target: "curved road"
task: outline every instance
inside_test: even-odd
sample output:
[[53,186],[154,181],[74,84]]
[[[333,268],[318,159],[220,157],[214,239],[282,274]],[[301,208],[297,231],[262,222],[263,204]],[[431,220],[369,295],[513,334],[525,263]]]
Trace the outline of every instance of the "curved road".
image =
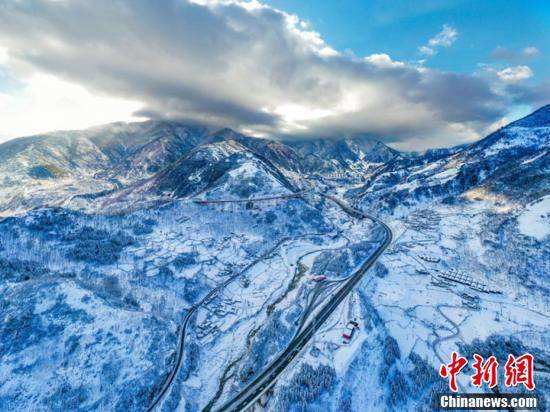
[[394,235],[387,225],[376,218],[369,216],[358,210],[352,208],[344,202],[330,195],[322,195],[334,202],[350,215],[360,218],[369,218],[381,225],[386,235],[384,241],[375,252],[349,279],[311,321],[290,343],[288,347],[278,355],[276,359],[268,365],[268,367],[237,395],[222,406],[218,411],[223,412],[243,411],[250,407],[265,393],[271,388],[279,376],[299,353],[322,325],[332,314],[338,306],[347,296],[390,244]]
[[203,304],[208,302],[216,293],[247,271],[259,261],[263,259],[272,253],[281,245],[292,238],[290,237],[283,237],[271,248],[257,259],[254,260],[239,272],[231,276],[219,285],[213,289],[203,298],[196,304],[191,307],[186,314],[182,322],[178,338],[178,346],[176,356],[176,362],[173,368],[167,376],[160,390],[147,410],[147,412],[151,412],[163,401],[180,369],[182,364],[184,350],[186,330],[191,317]]

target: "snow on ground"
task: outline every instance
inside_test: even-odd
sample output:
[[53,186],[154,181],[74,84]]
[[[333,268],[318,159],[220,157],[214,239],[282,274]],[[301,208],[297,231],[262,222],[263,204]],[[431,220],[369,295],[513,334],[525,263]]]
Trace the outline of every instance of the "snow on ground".
[[547,146],[550,140],[550,127],[537,127],[533,128],[527,127],[508,127],[506,130],[506,138],[501,138],[486,151],[484,155],[488,156],[497,154],[503,150],[513,148],[519,146],[529,147],[530,146],[537,146],[542,147]]
[[[124,216],[86,215],[66,210],[39,210],[22,218],[5,220],[0,231],[0,278],[6,318],[0,324],[1,344],[12,341],[18,343],[1,347],[3,370],[10,371],[0,386],[0,403],[8,402],[18,409],[40,409],[41,405],[48,405],[52,396],[61,403],[64,380],[88,382],[89,389],[74,388],[80,400],[65,400],[80,405],[105,405],[107,410],[117,404],[115,393],[126,394],[136,402],[120,408],[127,410],[143,410],[172,364],[176,345],[176,328],[186,310],[233,273],[237,273],[285,236],[296,238],[287,260],[294,262],[296,254],[317,246],[313,240],[302,244],[300,238],[307,233],[324,232],[332,242],[335,228],[301,200],[292,199],[270,205],[246,208],[244,204],[213,207],[178,202]],[[250,296],[254,305],[261,307],[267,296],[278,291],[270,288],[276,274],[282,285],[290,280],[283,265],[274,274],[270,267],[258,265],[262,281]],[[229,291],[215,309],[220,335],[234,322],[240,294]],[[49,344],[61,344],[58,363],[31,360],[36,346],[44,347]],[[52,307],[47,299],[38,299],[34,317],[19,319],[32,308],[31,299],[34,293],[42,295],[51,288],[48,282],[70,282],[48,293],[57,306]],[[23,387],[17,385],[15,369],[22,368],[26,358],[31,364],[24,371],[30,382]],[[103,364],[119,365],[116,381],[103,375]],[[63,349],[63,340],[74,342],[80,350],[73,353]],[[38,376],[47,376],[50,386],[31,386]],[[99,343],[88,343],[88,335],[101,337]],[[90,381],[80,378],[83,369],[90,373]],[[205,398],[214,396],[216,381],[211,392],[204,391]],[[64,379],[52,379],[58,370],[64,374]],[[253,290],[256,284],[253,276],[247,290]],[[144,387],[143,393],[138,396],[132,393]],[[44,334],[36,323],[44,324]],[[208,377],[209,371],[201,369],[201,373]],[[131,384],[132,391],[121,390]],[[141,380],[132,384],[138,374]],[[28,329],[23,335],[18,328]],[[53,334],[63,333],[64,339]],[[63,404],[70,410],[72,404]],[[62,367],[59,362],[69,363]]]
[[[292,237],[281,244],[271,253],[246,271],[241,279],[228,285],[216,298],[199,310],[193,330],[189,334],[189,345],[196,344],[199,349],[196,356],[201,359],[201,368],[196,370],[190,379],[180,384],[182,395],[178,408],[196,408],[214,404],[218,406],[247,382],[285,347],[295,331],[310,292],[317,284],[312,281],[311,262],[322,251],[345,248],[349,243],[348,237],[367,239],[371,236],[372,221],[350,221],[346,215],[332,207],[328,213],[335,219],[343,219],[349,224],[337,235],[332,231],[315,231],[306,236]],[[337,332],[341,334],[340,326]]]
[[165,364],[175,342],[175,324],[129,308],[121,308],[112,302],[98,297],[72,280],[38,281],[9,285],[4,284],[0,288],[3,311],[0,329],[2,361],[0,372],[0,410],[70,410],[76,408],[107,409],[115,407],[126,410],[134,410],[152,393],[151,382],[163,377]]
[[523,165],[531,163],[544,156],[549,152],[545,151],[542,151],[541,153],[533,157],[523,161],[520,163]]
[[548,195],[527,206],[523,212],[518,217],[518,225],[519,229],[522,234],[536,238],[540,241],[550,234],[550,195]]
[[439,180],[438,184],[440,184],[444,183],[449,180],[453,179],[457,174],[458,173],[458,169],[456,167],[452,167],[444,170],[432,176],[431,179]]
[[[20,218],[4,220],[0,237],[0,270],[12,261],[21,268],[31,267],[3,287],[6,297],[18,290],[27,296],[34,286],[41,294],[48,285],[42,281],[63,282],[52,298],[69,311],[61,323],[65,341],[76,340],[87,356],[82,367],[79,352],[62,354],[60,362],[69,362],[71,366],[40,362],[27,371],[31,382],[37,375],[52,377],[59,368],[65,376],[62,380],[51,379],[51,388],[24,386],[19,400],[15,401],[14,382],[8,378],[0,389],[0,395],[17,407],[40,408],[68,381],[76,380],[82,370],[90,371],[89,392],[75,387],[75,396],[86,398],[74,404],[105,405],[111,391],[133,394],[120,389],[132,383],[136,391],[145,386],[132,404],[126,396],[120,399],[126,410],[136,410],[148,403],[174,362],[178,327],[185,313],[205,295],[229,278],[233,279],[198,310],[191,320],[185,344],[185,365],[166,401],[166,406],[200,409],[212,402],[218,405],[246,381],[249,370],[258,371],[284,346],[296,328],[308,297],[316,284],[312,280],[311,268],[321,252],[341,250],[376,235],[371,221],[352,219],[331,202],[317,198],[318,210],[301,199],[286,199],[267,203],[202,205],[191,202],[174,202],[120,216],[85,214],[65,209],[37,210]],[[12,348],[2,364],[9,371],[20,366],[35,342],[44,347],[47,334],[34,338],[28,336],[21,338],[22,352]],[[40,322],[45,322],[52,307],[48,300],[41,300],[35,311]],[[89,336],[104,331],[100,351],[85,350]],[[105,362],[119,365],[115,379],[104,375],[102,369]],[[10,313],[23,313],[27,300],[12,300]],[[352,359],[343,353],[337,356],[343,368]],[[271,332],[281,327],[280,340],[272,340]],[[127,360],[121,367],[110,355]],[[140,338],[136,339],[133,329],[140,329]]]
[[[336,383],[325,389],[325,394],[308,403],[308,408],[338,410],[345,406],[350,410],[368,410],[387,409],[391,404],[400,410],[414,410],[428,386],[405,386],[419,380],[423,385],[446,384],[436,374],[440,364],[449,361],[452,351],[460,351],[459,345],[470,344],[476,339],[483,341],[493,335],[523,337],[524,344],[537,347],[547,334],[550,324],[548,296],[541,290],[531,287],[525,280],[526,276],[541,277],[539,273],[522,273],[517,261],[508,254],[508,263],[515,269],[508,272],[497,262],[501,259],[493,254],[491,244],[497,239],[492,232],[499,227],[499,215],[505,220],[511,210],[488,198],[458,206],[420,206],[388,220],[394,234],[394,241],[379,261],[388,271],[379,273],[372,268],[358,288],[338,309],[306,348],[296,364],[281,376],[267,410],[279,410],[286,390],[292,387],[296,375],[306,363],[316,368],[329,364],[337,375]],[[441,276],[457,269],[470,279],[487,285],[484,292],[467,285],[446,279]],[[342,344],[342,329],[351,317],[356,317],[361,325],[349,346]],[[415,355],[426,361],[432,375],[425,371],[419,377],[411,362]],[[394,339],[398,346],[397,361],[388,361],[388,340]],[[469,379],[462,377],[460,382],[467,391],[479,391],[469,386]]]
[[[381,260],[388,269],[388,276],[379,280],[371,293],[373,302],[391,334],[397,339],[402,353],[407,354],[416,348],[429,348],[421,354],[431,360],[432,365],[437,368],[441,362],[447,361],[452,351],[458,349],[458,343],[470,343],[475,339],[483,340],[494,334],[509,336],[527,331],[535,335],[544,336],[550,325],[550,318],[547,312],[548,297],[527,287],[512,276],[502,276],[490,255],[487,255],[484,234],[471,229],[483,228],[487,218],[487,204],[480,202],[463,207],[442,207],[419,210],[405,218],[407,230],[401,234]],[[451,281],[440,276],[452,269],[461,271],[474,280],[488,284],[487,290],[499,291],[499,294],[481,292],[467,285]],[[439,262],[429,262],[422,259],[423,254],[439,258]],[[392,226],[403,225],[403,220],[392,222]]]

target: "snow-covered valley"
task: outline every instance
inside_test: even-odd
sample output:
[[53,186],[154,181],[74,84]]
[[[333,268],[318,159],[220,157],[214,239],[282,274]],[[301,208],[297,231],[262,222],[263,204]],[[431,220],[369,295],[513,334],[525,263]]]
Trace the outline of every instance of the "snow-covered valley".
[[[495,354],[532,352],[536,360],[536,391],[543,411],[550,400],[550,312],[549,171],[550,105],[470,146],[435,157],[433,152],[406,156],[379,143],[351,139],[289,143],[252,138],[228,130],[216,131],[161,122],[110,125],[85,131],[16,139],[0,146],[0,410],[142,410],[183,411],[216,410],[251,385],[378,249],[385,239],[380,223],[347,210],[347,206],[382,220],[393,231],[393,240],[359,282],[315,332],[291,363],[281,371],[253,404],[258,410],[309,411],[432,410],[434,395],[449,389],[436,370],[450,358],[451,352]],[[464,391],[479,392],[464,374],[458,381]],[[351,320],[359,325],[347,332]]]

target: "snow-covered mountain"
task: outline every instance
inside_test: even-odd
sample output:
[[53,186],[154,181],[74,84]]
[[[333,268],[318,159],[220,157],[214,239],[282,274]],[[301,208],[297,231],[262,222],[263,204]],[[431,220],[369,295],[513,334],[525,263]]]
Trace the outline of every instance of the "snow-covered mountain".
[[355,163],[361,161],[375,163],[385,163],[389,161],[399,153],[396,150],[392,149],[380,142],[364,136],[355,136],[346,138],[336,138],[314,139],[288,141],[289,145],[297,150],[303,155],[307,157],[314,157],[327,160],[336,160],[343,166]]
[[[228,129],[217,130],[162,121],[109,125],[92,129],[16,139],[0,145],[0,367],[0,410],[62,410],[141,411],[158,401],[156,410],[215,410],[250,384],[356,271],[361,268],[384,242],[384,231],[377,221],[361,217],[333,199],[342,199],[385,222],[393,233],[393,242],[283,372],[273,378],[273,388],[259,400],[264,410],[412,411],[432,409],[434,394],[447,391],[446,382],[436,373],[440,363],[450,361],[450,353],[494,355],[504,364],[507,354],[535,354],[537,393],[544,411],[550,391],[548,339],[550,292],[550,186],[549,173],[550,105],[470,145],[410,155],[362,137],[329,140],[281,141],[253,138]],[[464,373],[458,378],[462,390],[478,392]],[[359,325],[347,339],[351,319]],[[499,380],[499,391],[508,391]]]
[[367,205],[393,209],[404,203],[405,206],[421,201],[437,201],[462,195],[475,188],[492,191],[497,194],[508,195],[519,201],[528,202],[537,198],[547,189],[547,179],[550,166],[550,106],[546,106],[531,115],[500,129],[482,140],[436,160],[432,160],[432,153],[412,158],[399,158],[394,162],[387,163],[371,176],[367,184],[353,193]]
[[8,141],[0,145],[1,169],[2,175],[12,175],[14,179],[52,179],[68,175],[72,176],[99,173],[108,173],[114,176],[131,177],[143,177],[165,167],[202,142],[210,134],[206,128],[184,126],[174,123],[150,121],[141,123],[117,123],[81,131],[59,132],[38,136],[25,137]]
[[[89,129],[84,131],[58,132],[45,135],[19,138],[0,145],[0,213],[7,215],[43,206],[67,206],[67,199],[77,200],[79,206],[83,197],[88,198],[94,194],[101,196],[131,186],[141,194],[144,187],[150,187],[153,192],[173,193],[177,196],[192,196],[223,180],[230,180],[227,173],[239,167],[233,174],[247,180],[251,186],[244,191],[259,195],[271,191],[270,184],[282,185],[281,190],[295,190],[302,185],[304,176],[314,173],[335,176],[362,176],[367,170],[396,155],[396,152],[382,144],[361,138],[357,139],[335,140],[328,144],[313,140],[309,142],[283,142],[246,136],[229,129],[214,131],[204,127],[188,126],[173,122],[149,121],[129,124],[118,123]],[[232,192],[240,192],[237,187]]]
[[151,189],[160,193],[168,193],[175,197],[197,197],[204,194],[207,198],[230,198],[244,199],[265,196],[291,193],[295,189],[292,185],[278,169],[258,156],[236,141],[232,140],[224,140],[219,142],[203,144],[179,159],[149,180],[147,184]]
[[286,169],[296,171],[343,168],[349,168],[360,162],[385,163],[399,153],[378,142],[364,138],[278,142],[273,140],[249,137],[227,129],[216,131],[196,126],[188,126],[173,122],[149,121],[129,124],[118,123],[94,128],[83,131],[58,132],[44,135],[14,139],[0,145],[0,174],[17,179],[52,179],[66,176],[93,173],[128,179],[147,177],[173,163],[187,153],[203,144],[232,140],[270,161]]

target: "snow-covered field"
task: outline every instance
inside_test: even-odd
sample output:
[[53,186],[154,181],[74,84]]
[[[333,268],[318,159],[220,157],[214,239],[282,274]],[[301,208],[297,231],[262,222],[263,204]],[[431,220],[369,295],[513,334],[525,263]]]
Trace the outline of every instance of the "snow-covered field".
[[546,237],[550,235],[550,195],[542,198],[528,205],[518,218],[519,228],[522,234],[533,237],[541,241]]
[[[394,232],[394,242],[380,260],[380,265],[345,302],[306,349],[306,355],[277,383],[274,400],[268,404],[268,410],[293,409],[305,404],[312,410],[376,410],[380,409],[415,410],[419,407],[430,407],[433,393],[449,391],[444,380],[436,372],[441,364],[449,362],[452,351],[464,352],[464,348],[502,336],[506,339],[517,339],[526,347],[540,355],[542,363],[548,359],[548,331],[550,327],[549,298],[544,289],[538,289],[525,279],[539,276],[542,283],[547,282],[548,256],[539,256],[533,267],[521,267],[522,257],[508,258],[508,267],[503,267],[499,258],[493,255],[490,240],[499,221],[492,213],[508,216],[500,207],[484,200],[463,206],[422,206],[397,213],[387,220]],[[288,400],[287,390],[298,391],[296,375],[306,363],[316,370],[326,364],[333,369],[334,378],[315,399],[300,398]],[[342,343],[342,331],[350,318],[356,318],[361,326],[349,344]],[[547,372],[540,371],[538,377],[541,387],[537,392],[542,402],[548,397]],[[471,386],[468,372],[458,378],[462,391],[479,392],[479,388]],[[454,270],[463,272],[470,284],[459,283],[444,277]]]
[[[549,402],[550,260],[550,212],[547,108],[530,120],[521,120],[472,145],[422,154],[400,154],[379,143],[343,139],[327,142],[285,144],[250,138],[228,130],[212,133],[205,129],[154,122],[27,138],[0,147],[0,410],[147,410],[177,365],[181,366],[157,409],[164,411],[215,410],[249,384],[314,316],[351,274],[361,267],[383,241],[380,224],[347,213],[326,195],[335,196],[386,222],[392,229],[394,241],[257,404],[270,411],[375,411],[430,410],[435,394],[448,391],[447,383],[436,373],[441,363],[449,361],[451,352],[504,356],[529,351],[536,356],[536,392],[544,409]],[[481,391],[470,385],[467,372],[458,379],[463,391]],[[182,335],[182,364],[177,363]],[[350,320],[359,324],[350,333]]]
[[[7,405],[28,408],[47,408],[51,405],[110,408],[125,405],[126,410],[139,410],[149,402],[173,364],[177,343],[177,330],[185,313],[205,295],[229,278],[234,278],[210,299],[199,307],[186,335],[185,372],[179,375],[164,404],[194,410],[225,399],[259,370],[288,342],[296,328],[310,291],[316,286],[311,269],[322,254],[325,265],[349,248],[361,241],[377,242],[373,222],[351,219],[335,205],[317,198],[317,209],[301,199],[284,199],[258,203],[198,204],[191,202],[172,202],[154,209],[145,209],[123,216],[92,215],[61,209],[43,209],[2,223],[0,256],[4,277],[1,285],[5,308],[0,335],[4,344],[5,383],[0,386],[0,396]],[[345,256],[348,275],[367,255],[358,251]],[[54,361],[44,362],[42,349],[51,344],[56,347]],[[23,387],[15,371],[22,368],[27,372]],[[14,322],[21,322],[26,334],[21,337],[14,328]],[[48,387],[37,384],[38,376],[49,381]],[[274,329],[283,332],[274,341]],[[31,317],[28,321],[19,319],[26,313]],[[116,364],[116,374],[108,367]],[[34,296],[25,300],[16,296]]]

